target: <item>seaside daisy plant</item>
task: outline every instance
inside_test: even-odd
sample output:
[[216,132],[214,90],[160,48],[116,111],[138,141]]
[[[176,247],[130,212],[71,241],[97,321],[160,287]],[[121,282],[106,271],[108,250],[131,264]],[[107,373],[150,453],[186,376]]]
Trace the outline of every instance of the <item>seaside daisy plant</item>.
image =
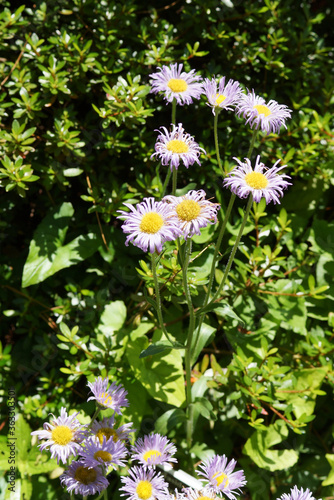
[[286,180],[291,178],[286,174],[281,174],[280,171],[287,166],[285,165],[278,167],[279,159],[270,169],[261,162],[259,154],[256,159],[254,167],[252,167],[251,161],[246,157],[242,163],[239,159],[234,158],[238,164],[227,176],[222,183],[226,187],[230,187],[232,192],[241,198],[246,198],[251,193],[255,202],[259,202],[263,198],[268,202],[281,203],[279,198],[283,196],[283,192],[291,183]]
[[65,464],[67,460],[70,456],[76,456],[81,448],[81,444],[86,434],[86,429],[77,419],[78,412],[70,416],[67,413],[66,409],[62,406],[60,416],[56,419],[53,414],[51,415],[55,418],[49,423],[43,423],[44,430],[33,431],[31,434],[37,436],[39,440],[46,440],[45,442],[39,445],[41,451],[50,449],[51,454],[51,458],[56,458],[58,463],[61,461]]
[[128,453],[125,444],[121,441],[116,442],[112,439],[107,440],[104,435],[102,443],[94,436],[90,436],[84,443],[79,453],[84,466],[89,468],[93,468],[101,465],[107,468],[111,467],[114,469],[118,466],[124,466],[126,458]]
[[154,470],[154,469],[145,467],[133,466],[129,471],[129,476],[121,476],[121,480],[124,485],[119,489],[122,491],[121,496],[127,496],[131,500],[167,500],[169,497],[168,488],[168,484],[164,479],[161,473]]
[[233,110],[235,105],[240,101],[242,94],[242,89],[238,81],[235,81],[231,79],[225,84],[226,78],[224,75],[218,82],[216,78],[208,79],[210,78],[205,78],[203,84],[203,92],[206,96],[208,100],[207,105],[211,107],[214,115],[222,109]]
[[191,104],[193,98],[198,99],[200,98],[203,88],[201,83],[202,77],[195,72],[195,69],[188,72],[183,71],[183,64],[178,64],[176,63],[169,66],[164,66],[157,68],[157,72],[150,74],[151,80],[151,92],[156,94],[163,91],[165,100],[170,103],[175,99],[178,105]]
[[291,489],[289,494],[285,494],[285,493],[278,499],[276,500],[316,500],[313,495],[311,491],[307,488],[308,489],[303,490],[303,488],[298,489],[296,485]]
[[243,116],[247,124],[249,123],[251,128],[260,129],[268,135],[273,132],[278,134],[282,126],[286,128],[285,121],[290,118],[292,112],[286,105],[282,105],[273,100],[266,102],[264,98],[255,94],[254,90],[253,90],[247,94],[243,94],[236,109],[237,116]]
[[199,146],[192,136],[188,133],[186,133],[181,123],[177,124],[179,125],[172,124],[172,130],[169,132],[165,127],[161,127],[162,131],[158,130],[159,134],[155,146],[155,153],[151,154],[151,158],[158,157],[163,165],[169,165],[171,170],[178,169],[181,160],[187,169],[196,162],[199,166],[200,164],[199,157],[201,153],[206,154],[205,150]]
[[240,495],[240,490],[247,482],[245,478],[243,470],[233,472],[237,463],[233,458],[228,462],[226,455],[214,455],[211,459],[202,462],[199,466],[198,474],[204,477],[204,481],[218,493],[222,493],[227,496],[231,500],[236,500],[236,495]]
[[143,202],[136,205],[136,207],[130,204],[123,204],[130,209],[130,213],[120,210],[121,215],[117,217],[125,220],[122,226],[123,233],[128,234],[125,244],[128,246],[129,242],[142,249],[146,253],[148,249],[151,254],[156,252],[161,253],[164,241],[170,241],[174,240],[181,235],[181,230],[178,224],[177,217],[171,213],[170,208],[166,203],[157,201],[153,198],[144,198]]
[[163,201],[168,204],[172,212],[176,216],[185,240],[195,235],[195,234],[200,235],[200,229],[205,227],[210,224],[215,224],[217,221],[217,212],[220,207],[219,203],[214,203],[205,199],[206,195],[205,190],[190,190],[187,194],[178,197],[176,196],[168,195],[163,198]]
[[88,386],[93,395],[86,400],[95,400],[100,409],[105,409],[109,408],[114,410],[114,412],[121,415],[122,413],[121,408],[129,405],[127,398],[126,399],[127,391],[121,386],[117,386],[117,384],[112,382],[109,387],[109,381],[107,377],[103,379],[99,377],[92,383],[88,382]]
[[147,435],[142,438],[138,438],[134,445],[131,446],[132,459],[137,460],[144,466],[150,467],[148,466],[154,467],[157,465],[162,465],[169,464],[172,462],[177,462],[177,458],[173,457],[177,450],[176,448],[165,436],[155,433],[156,434]]

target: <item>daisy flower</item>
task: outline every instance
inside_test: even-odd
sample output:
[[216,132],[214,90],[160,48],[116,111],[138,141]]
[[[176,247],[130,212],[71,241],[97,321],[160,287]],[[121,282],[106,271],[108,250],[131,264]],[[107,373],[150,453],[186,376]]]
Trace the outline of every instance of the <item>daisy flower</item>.
[[234,105],[239,102],[242,94],[242,90],[238,81],[230,79],[225,86],[225,77],[221,77],[219,84],[215,78],[211,79],[205,78],[203,85],[204,93],[209,101],[207,105],[211,106],[213,114],[215,115],[215,110],[219,111],[223,108],[227,110],[232,110]]
[[114,410],[118,414],[122,414],[120,408],[124,406],[130,406],[126,397],[127,391],[121,386],[117,386],[116,383],[112,383],[108,388],[108,377],[102,379],[102,377],[98,377],[93,383],[88,382],[88,386],[93,394],[93,396],[89,397],[87,401],[95,399],[98,405],[103,409],[110,408]]
[[119,441],[115,442],[111,439],[107,440],[105,436],[104,436],[101,444],[99,440],[94,437],[91,437],[84,442],[83,446],[79,452],[82,462],[85,467],[92,468],[96,467],[102,464],[107,467],[111,466],[115,469],[117,465],[124,466],[126,457],[128,452],[123,442]]
[[226,455],[215,455],[209,460],[204,462],[199,466],[201,470],[196,471],[199,475],[203,476],[210,486],[215,489],[216,492],[222,492],[231,500],[236,500],[235,494],[240,495],[240,488],[246,484],[244,473],[242,470],[233,473],[233,471],[237,462],[232,459],[228,464]]
[[128,496],[130,500],[167,500],[168,494],[168,485],[165,481],[161,473],[157,473],[152,469],[134,466],[129,471],[129,477],[121,476],[121,480],[124,484],[119,490],[125,492],[120,495],[122,496]]
[[183,64],[174,63],[170,67],[164,66],[161,68],[157,68],[157,72],[149,75],[153,81],[151,82],[152,86],[151,93],[165,92],[164,99],[171,103],[174,97],[179,105],[189,104],[193,103],[192,98],[199,99],[202,92],[201,76],[195,74],[195,69],[188,72],[182,71]]
[[284,179],[290,179],[289,175],[277,173],[287,166],[277,167],[279,160],[269,170],[260,160],[260,156],[257,156],[255,165],[253,170],[250,159],[246,158],[244,163],[235,158],[239,165],[232,170],[222,182],[225,187],[230,186],[232,192],[241,198],[246,198],[251,192],[256,203],[260,202],[261,198],[265,198],[267,203],[272,202],[280,204],[279,197],[283,195],[283,190],[292,184]]
[[114,427],[115,423],[115,417],[114,415],[110,417],[106,417],[100,421],[94,420],[91,427],[91,430],[95,437],[99,440],[100,444],[102,444],[104,436],[107,441],[111,438],[114,442],[121,441],[129,441],[130,435],[131,432],[135,432],[135,429],[131,429],[133,424],[131,423],[124,424],[117,428]]
[[171,170],[172,172],[174,167],[177,171],[181,159],[186,168],[195,163],[201,165],[198,159],[201,152],[206,154],[205,150],[199,146],[191,135],[185,132],[181,123],[177,125],[172,124],[173,129],[170,133],[165,127],[160,127],[163,131],[162,133],[157,130],[160,134],[157,139],[155,146],[155,153],[151,154],[151,158],[156,156],[160,158],[162,165],[170,165]]
[[151,434],[138,439],[135,444],[131,446],[132,459],[136,459],[145,466],[150,466],[154,467],[157,465],[170,464],[170,462],[177,462],[177,459],[173,458],[173,456],[177,450],[176,448],[166,437],[159,434]]
[[205,199],[206,194],[204,190],[191,190],[185,195],[178,197],[170,195],[164,197],[162,201],[169,204],[170,208],[177,217],[183,235],[185,239],[192,237],[195,234],[200,235],[200,229],[207,226],[209,224],[215,224],[217,221],[217,211],[220,206],[218,203],[213,203]]
[[291,118],[291,110],[285,105],[278,104],[275,100],[271,100],[267,103],[263,98],[255,94],[254,89],[252,92],[242,96],[241,100],[237,108],[236,113],[238,116],[242,115],[246,120],[246,124],[250,123],[251,128],[255,127],[255,129],[261,128],[262,131],[268,134],[272,132],[279,133],[282,125],[286,128],[285,121],[286,119]]
[[76,417],[78,413],[68,416],[66,409],[62,406],[60,416],[56,419],[53,414],[51,414],[55,419],[50,423],[44,423],[43,426],[44,430],[34,431],[30,433],[33,435],[37,435],[39,440],[46,439],[47,441],[38,446],[41,451],[50,447],[51,457],[52,458],[56,457],[58,464],[59,464],[60,459],[64,465],[70,455],[76,456],[81,447],[80,443],[86,435],[85,426],[82,426]]
[[122,215],[117,217],[126,219],[122,227],[124,233],[129,233],[126,239],[126,246],[130,242],[142,249],[145,253],[149,248],[150,254],[156,251],[160,254],[164,242],[174,240],[181,235],[181,231],[177,224],[177,218],[171,214],[169,206],[162,202],[158,202],[153,198],[144,198],[144,201],[136,205],[136,208],[129,204],[124,203],[131,211],[130,213],[119,210]]
[[108,487],[109,483],[103,474],[100,467],[91,468],[85,467],[81,461],[72,461],[67,470],[60,476],[60,480],[63,487],[66,487],[69,493],[73,492],[77,495],[81,495],[85,496],[92,495],[96,493],[100,493]]
[[303,490],[303,488],[302,487],[299,491],[296,485],[291,489],[290,494],[284,494],[278,499],[276,500],[315,500],[314,496],[313,495],[309,489]]

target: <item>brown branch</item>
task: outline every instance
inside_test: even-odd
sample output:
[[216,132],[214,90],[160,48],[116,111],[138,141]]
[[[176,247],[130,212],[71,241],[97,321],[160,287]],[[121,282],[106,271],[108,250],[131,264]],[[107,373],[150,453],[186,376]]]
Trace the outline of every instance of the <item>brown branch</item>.
[[[22,57],[26,46],[28,42],[28,40],[26,40],[20,53],[14,64],[11,69],[9,73],[5,78],[0,84],[0,88],[2,88],[10,77],[12,73],[20,61]],[[30,32],[29,36],[29,38],[31,34]]]

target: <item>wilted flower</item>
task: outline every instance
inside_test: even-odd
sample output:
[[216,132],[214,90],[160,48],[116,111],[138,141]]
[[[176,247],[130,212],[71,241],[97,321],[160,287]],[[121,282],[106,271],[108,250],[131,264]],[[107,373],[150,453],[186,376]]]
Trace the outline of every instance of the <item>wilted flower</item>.
[[153,80],[151,92],[155,93],[164,92],[164,97],[168,102],[172,102],[174,97],[179,105],[190,104],[192,103],[192,98],[199,99],[202,92],[202,84],[197,82],[201,81],[201,76],[195,74],[195,69],[188,72],[182,71],[183,64],[174,63],[170,67],[164,66],[161,68],[157,68],[157,72],[150,75]]
[[246,198],[251,192],[255,202],[259,202],[264,197],[267,203],[271,202],[280,203],[279,197],[283,195],[283,190],[292,184],[288,182],[284,179],[290,179],[289,175],[277,173],[287,166],[276,167],[280,161],[279,159],[272,168],[267,168],[260,160],[260,156],[257,156],[255,165],[253,170],[250,159],[246,158],[244,163],[235,158],[239,165],[232,170],[223,181],[225,187],[230,186],[232,192],[241,198]]
[[110,418],[106,417],[100,421],[96,420],[92,423],[91,428],[92,433],[98,438],[101,444],[102,444],[104,436],[108,442],[111,438],[115,443],[119,440],[124,441],[128,441],[131,433],[136,431],[132,427],[133,423],[127,423],[115,428],[115,417],[113,414]]

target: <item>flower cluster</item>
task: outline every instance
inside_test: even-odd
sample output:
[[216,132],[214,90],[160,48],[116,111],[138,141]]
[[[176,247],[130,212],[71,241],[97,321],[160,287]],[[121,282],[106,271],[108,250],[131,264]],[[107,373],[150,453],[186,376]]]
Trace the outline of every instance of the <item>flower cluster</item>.
[[112,470],[120,466],[124,466],[128,455],[126,444],[130,441],[130,434],[135,431],[132,427],[132,423],[117,427],[115,420],[115,415],[120,415],[122,407],[128,406],[127,393],[122,386],[118,386],[114,383],[109,384],[108,378],[99,377],[92,383],[87,383],[93,395],[87,400],[96,399],[97,412],[108,408],[114,410],[114,415],[101,421],[94,419],[89,426],[81,425],[77,417],[78,413],[68,416],[66,409],[61,407],[61,415],[57,418],[53,417],[52,423],[43,423],[44,430],[35,431],[31,433],[41,440],[47,440],[38,446],[42,451],[49,449],[51,453],[51,458],[55,457],[59,461],[66,465],[68,460],[74,458],[60,478],[62,486],[67,488],[67,492],[85,496],[100,493],[108,487],[109,483],[106,476]]

